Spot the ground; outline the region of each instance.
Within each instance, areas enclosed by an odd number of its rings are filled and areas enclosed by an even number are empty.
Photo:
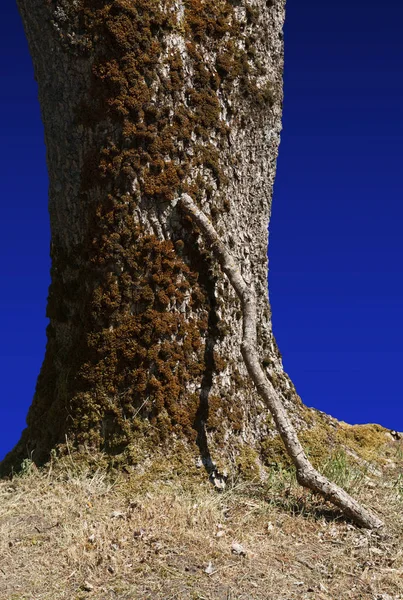
[[[265,483],[230,478],[225,491],[219,492],[209,483],[203,468],[192,467],[187,472],[170,466],[166,458],[157,454],[147,468],[113,471],[67,457],[53,461],[40,471],[27,460],[24,474],[0,482],[0,600],[264,600],[345,600],[403,600],[403,442],[390,442],[386,457],[373,468],[354,465],[343,453],[329,458],[321,467],[324,471],[385,520],[386,527],[377,533],[361,530],[344,520],[341,514],[298,486],[292,471],[276,467]]]

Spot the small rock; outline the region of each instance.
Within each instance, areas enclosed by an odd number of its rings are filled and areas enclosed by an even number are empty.
[[[205,569],[205,573],[209,575],[212,575],[215,571],[211,561],[210,561]]]
[[[274,530],[274,526],[272,522],[268,522],[267,527],[267,532],[270,533]]]
[[[91,534],[88,538],[88,542],[92,544],[96,543],[95,542],[95,534]]]
[[[246,552],[243,546],[240,544],[236,542],[233,542],[231,548],[232,553],[241,556],[246,556]]]
[[[93,585],[86,581],[83,585],[82,588],[84,591],[89,592],[93,591],[94,587]]]
[[[225,535],[225,531],[224,530],[220,530],[216,533],[216,537],[219,538],[223,537]]]
[[[123,513],[119,511],[114,511],[110,514],[110,518],[122,518],[122,520],[125,516],[124,513]]]

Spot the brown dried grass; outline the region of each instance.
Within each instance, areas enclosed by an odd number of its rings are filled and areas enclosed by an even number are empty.
[[[402,450],[396,443],[396,459],[383,466],[382,476],[344,472],[346,465],[328,463],[327,467],[352,487],[352,491],[361,501],[378,512],[388,525],[379,533],[362,531],[345,521],[339,513],[297,486],[291,472],[278,470],[265,484],[231,481],[224,492],[218,493],[208,482],[204,472],[187,476],[173,475],[166,460],[156,457],[154,467],[142,473],[109,473],[104,469],[94,469],[69,459],[59,460],[40,471],[28,463],[25,474],[0,483],[0,600],[141,600],[145,599],[234,600],[286,600],[295,599],[330,600],[353,599],[358,600],[403,599],[403,483],[401,478]],[[247,556],[234,555],[231,549],[233,541],[242,544]],[[210,562],[213,574],[205,573]]]

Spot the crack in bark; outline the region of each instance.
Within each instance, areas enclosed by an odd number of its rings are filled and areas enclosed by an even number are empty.
[[[174,201],[192,220],[193,224],[199,228],[206,243],[223,270],[241,301],[243,317],[243,333],[241,347],[241,352],[249,375],[255,385],[258,392],[269,409],[288,453],[296,468],[297,481],[303,486],[320,495],[340,508],[344,514],[360,526],[376,530],[384,525],[380,519],[361,505],[344,490],[319,473],[311,464],[298,438],[297,432],[292,424],[284,406],[274,388],[261,367],[257,347],[256,298],[253,286],[249,286],[245,281],[241,273],[240,267],[219,237],[215,229],[207,217],[196,205],[190,195],[184,194]]]

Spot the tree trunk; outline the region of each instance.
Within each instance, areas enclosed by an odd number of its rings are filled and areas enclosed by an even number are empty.
[[[224,456],[240,445],[265,439],[270,428],[265,407],[252,388],[240,354],[242,307],[189,219],[180,216],[170,203],[179,193],[188,193],[204,211],[242,265],[243,277],[254,284],[258,299],[259,351],[265,364],[278,371],[285,391],[293,389],[281,370],[281,361],[272,334],[267,289],[267,231],[281,124],[284,1],[163,0],[18,0],[34,63],[45,130],[50,187],[52,277],[47,312],[50,320],[46,355],[21,442],[4,463],[3,470],[29,455],[39,464],[47,459],[52,448],[66,440],[116,454],[129,451],[145,437],[153,446],[176,438],[197,442],[207,465],[212,455]]]
[[[239,349],[242,339],[242,305],[189,216],[179,213],[172,200],[187,193],[213,224],[222,241],[242,267],[242,279],[253,287],[257,300],[257,357],[297,427],[307,413],[285,373],[272,333],[267,288],[267,231],[281,124],[284,0],[74,0],[18,0],[33,58],[45,128],[50,185],[52,279],[48,303],[49,328],[46,354],[22,439],[0,467],[4,474],[28,457],[40,464],[47,460],[52,449],[68,440],[75,446],[99,449],[128,461],[138,459],[139,448],[171,447],[177,443],[198,447],[204,463],[218,485],[221,481],[217,461],[222,467],[235,459],[258,475],[274,456],[268,440],[273,440],[274,425],[247,372]]]
[[[152,452],[155,447],[197,449],[217,486],[226,478],[216,465],[236,464],[260,477],[279,449],[274,437],[275,425],[295,465],[299,481],[334,502],[360,524],[378,527],[382,523],[313,469],[294,431],[307,419],[314,438],[326,454],[337,436],[328,434],[336,422],[304,407],[284,371],[272,332],[267,287],[267,231],[281,124],[283,55],[282,30],[285,0],[26,0],[17,0],[27,33],[39,89],[48,154],[52,273],[48,304],[48,345],[34,398],[20,442],[0,466],[3,475],[29,457],[39,465],[48,459],[52,450],[66,442],[136,462],[140,451]]]

